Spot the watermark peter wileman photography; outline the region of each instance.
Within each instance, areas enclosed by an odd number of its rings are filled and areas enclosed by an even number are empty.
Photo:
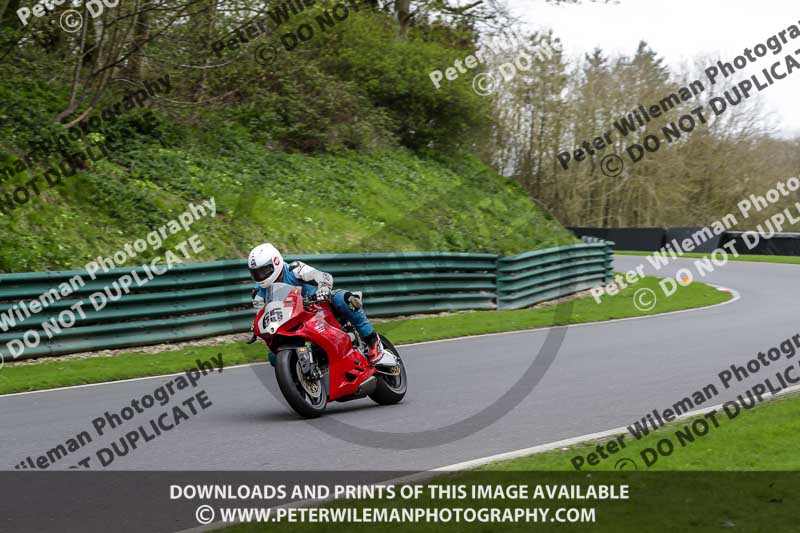
[[[41,0],[30,7],[24,6],[17,9],[16,13],[22,25],[26,26],[31,22],[31,17],[40,18],[51,13],[57,7],[65,3],[67,0]],[[83,18],[79,11],[75,9],[67,9],[60,14],[59,24],[64,31],[71,33],[76,32],[82,28],[83,22]],[[106,8],[113,8],[119,6],[120,0],[86,0],[83,4],[90,16],[94,19],[102,15]]]
[[[594,450],[585,454],[581,453],[571,458],[570,463],[575,470],[580,470],[586,465],[595,466],[625,449],[628,444],[638,441],[668,424],[689,416],[694,418],[671,433],[667,433],[656,443],[655,448],[643,448],[639,453],[641,460],[648,469],[662,457],[670,456],[677,449],[686,447],[720,427],[723,412],[726,420],[733,420],[743,412],[754,407],[772,396],[780,394],[800,382],[800,367],[796,361],[776,370],[782,359],[788,361],[796,356],[800,347],[800,333],[796,333],[774,344],[742,364],[733,363],[719,371],[714,380],[688,393],[665,409],[653,409],[626,427],[627,431],[595,446]],[[720,404],[721,410],[713,408],[702,414],[692,410],[708,403],[736,385],[744,383],[750,378],[756,378],[760,380],[732,399]],[[622,470],[631,467],[638,470],[637,462],[629,458],[616,461],[615,469]],[[769,372],[775,372],[767,377],[758,373],[772,366]],[[631,439],[625,440],[626,435],[630,435]]]
[[[194,392],[201,378],[214,373],[222,373],[224,368],[222,352],[206,361],[195,359],[195,366],[154,389],[149,393],[135,397],[120,409],[108,410],[91,420],[92,431],[82,430],[37,456],[28,456],[15,465],[15,470],[46,469],[74,454],[95,441],[112,436],[116,429],[120,434],[127,422],[157,406],[163,408],[178,395],[179,391],[190,388],[192,395],[182,401],[175,399],[175,405],[155,415],[106,445],[76,462],[67,468],[91,468],[95,466],[108,467],[117,459],[126,456],[142,446],[168,432],[213,405],[204,389]]]
[[[486,72],[480,72],[475,75],[472,83],[474,92],[480,96],[488,96],[494,94],[501,85],[512,80],[521,72],[526,72],[532,69],[535,61],[543,62],[551,58],[557,50],[546,42],[542,42],[533,49],[520,45],[511,50],[502,51],[487,45],[471,54],[455,60],[452,66],[448,66],[443,70],[436,69],[429,72],[429,76],[436,90],[441,89],[443,80],[454,81],[458,79],[460,75],[467,74],[484,64],[489,68]],[[490,57],[495,61],[488,61]],[[492,55],[487,57],[487,52]]]
[[[613,122],[613,127],[593,139],[585,140],[572,150],[562,150],[556,156],[563,170],[567,170],[573,160],[575,164],[592,160],[592,156],[600,155],[605,149],[615,147],[614,131],[618,132],[618,141],[628,138],[631,133],[647,128],[653,120],[667,115],[682,104],[696,98],[723,79],[727,79],[746,67],[772,55],[773,59],[784,51],[793,39],[800,37],[800,20],[751,48],[747,48],[730,62],[720,60],[704,70],[707,80],[705,84],[699,79],[681,87],[648,106],[640,105]],[[649,134],[639,143],[633,143],[625,148],[624,152],[633,164],[642,161],[647,154],[658,152],[661,147],[669,145],[694,131],[698,124],[706,124],[712,116],[717,117],[800,70],[800,61],[793,56],[800,56],[800,49],[789,52],[783,57],[773,61],[769,67],[764,66],[760,72],[734,83],[719,96],[711,97],[706,106],[701,104],[667,125],[661,128],[663,140],[656,135]],[[615,177],[621,173],[624,165],[619,155],[613,154],[603,160],[601,169],[606,176]]]
[[[369,7],[365,0],[344,0],[333,4],[320,2],[318,5],[316,0],[290,0],[265,11],[269,17],[263,16],[253,18],[243,25],[236,28],[210,44],[210,48],[218,59],[222,58],[225,50],[236,51],[242,46],[269,35],[291,20],[293,15],[297,16],[306,10],[317,9],[311,13],[318,30],[314,30],[314,24],[303,22],[277,37],[287,52],[293,51],[302,43],[312,40],[319,32],[324,33],[348,19],[352,10],[358,12],[361,7]],[[261,66],[270,66],[277,59],[278,53],[277,48],[269,43],[261,42],[254,51],[254,57]]]
[[[107,273],[125,264],[149,248],[153,251],[161,249],[169,235],[174,235],[182,231],[188,232],[194,224],[208,215],[212,219],[216,214],[216,200],[212,197],[198,204],[189,203],[187,210],[142,238],[127,243],[114,253],[106,257],[100,256],[84,265],[85,274],[77,274],[65,282],[42,293],[38,298],[26,301],[20,300],[0,315],[0,330],[7,332],[30,320],[35,320],[38,315],[61,300],[81,291],[86,286],[85,275],[91,280],[97,279],[100,272]],[[14,360],[21,357],[27,348],[33,349],[39,346],[45,336],[50,340],[79,323],[79,318],[86,321],[90,303],[93,311],[98,312],[138,287],[142,287],[155,278],[165,274],[175,265],[204,250],[198,235],[194,234],[174,247],[181,255],[170,249],[143,265],[141,273],[134,271],[122,274],[99,290],[80,299],[76,303],[21,333],[19,337],[6,342],[5,347],[11,357],[3,360]],[[157,264],[162,262],[166,263],[163,268]]]
[[[737,225],[740,219],[733,213],[729,213],[679,242],[674,239],[660,250],[646,256],[646,260],[657,271],[669,265],[671,261],[691,252],[716,236],[720,236]],[[800,190],[800,177],[791,177],[784,181],[780,181],[763,195],[752,194],[736,203],[742,220],[746,220],[753,214],[761,211]],[[762,223],[756,225],[756,231],[744,231],[740,238],[748,250],[752,250],[763,240],[767,240],[783,230],[786,224],[792,225],[800,223],[800,202],[795,202],[793,206],[772,215]],[[604,295],[616,295],[622,290],[637,283],[645,276],[643,262],[627,272],[616,274],[612,282],[606,285],[592,288],[590,292],[596,303],[600,304]],[[735,258],[740,255],[736,247],[736,241],[730,241],[723,244],[702,258],[696,259],[693,263],[697,276],[702,277],[727,264],[729,254]],[[689,268],[680,268],[673,277],[662,278],[658,283],[665,297],[673,296],[679,286],[686,286],[692,283],[696,276]],[[649,310],[655,306],[654,298],[655,294],[651,289],[634,294],[634,304],[641,310]]]

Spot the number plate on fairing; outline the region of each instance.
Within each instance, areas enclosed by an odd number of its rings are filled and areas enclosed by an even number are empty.
[[[267,304],[266,309],[262,317],[261,327],[262,331],[273,334],[286,322],[291,318],[293,309],[291,306],[286,306],[283,301],[274,301]]]

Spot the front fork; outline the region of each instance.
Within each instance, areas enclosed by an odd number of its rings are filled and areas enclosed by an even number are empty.
[[[323,377],[323,373],[319,366],[318,362],[315,361],[312,349],[309,342],[306,342],[306,344],[295,349],[296,354],[297,353],[300,370],[307,379],[319,380]]]
[[[321,369],[318,361],[313,354],[313,350],[309,341],[306,341],[304,345],[287,347],[286,348],[292,350],[297,354],[300,370],[303,375],[304,379],[311,381],[321,381],[325,391],[329,393],[329,374]],[[277,365],[277,355],[268,348],[268,360],[274,369]],[[279,351],[284,351],[280,348]]]

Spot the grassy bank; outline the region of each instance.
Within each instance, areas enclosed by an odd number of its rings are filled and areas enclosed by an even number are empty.
[[[397,344],[402,344],[472,335],[520,330],[557,325],[565,325],[655,314],[716,304],[728,300],[732,296],[700,283],[693,283],[669,299],[665,299],[648,312],[639,311],[633,304],[632,296],[640,287],[658,290],[656,278],[644,278],[641,282],[614,296],[604,297],[603,303],[598,305],[589,297],[555,305],[514,311],[487,311],[459,313],[446,316],[393,320],[380,323],[377,328]],[[266,360],[263,343],[247,344],[237,343],[187,348],[155,354],[123,354],[111,357],[98,357],[49,361],[33,364],[7,364],[0,372],[0,394],[35,390],[178,372],[191,368],[196,359],[206,360],[221,352],[225,366]],[[243,342],[248,337],[242,334]]]
[[[349,152],[318,155],[267,153],[248,143],[236,150],[215,154],[202,150],[167,148],[143,143],[132,155],[122,150],[97,163],[90,171],[75,174],[64,187],[48,188],[35,200],[0,217],[0,272],[36,271],[80,268],[98,255],[109,256],[128,242],[142,237],[187,209],[187,204],[215,197],[217,217],[200,221],[191,230],[199,235],[205,249],[192,260],[211,260],[242,257],[255,245],[270,240],[285,253],[354,253],[398,251],[479,251],[507,254],[577,242],[571,234],[539,209],[514,182],[499,176],[475,160],[443,161],[420,157],[400,147],[367,153]],[[167,248],[188,237],[183,231],[167,240]],[[144,262],[159,252],[148,248],[136,261]],[[53,246],[53,234],[58,234],[58,246]],[[108,180],[109,175],[119,176],[117,181]]]

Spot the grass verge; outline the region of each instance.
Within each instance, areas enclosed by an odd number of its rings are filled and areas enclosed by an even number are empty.
[[[566,303],[524,310],[464,312],[446,316],[392,320],[379,324],[378,330],[389,337],[395,344],[402,344],[472,335],[522,330],[555,325],[565,325],[649,315],[716,304],[729,300],[731,296],[702,283],[694,283],[684,288],[671,298],[661,300],[655,308],[647,312],[637,311],[632,302],[633,293],[640,288],[657,289],[658,278],[649,277],[613,296],[604,297],[602,304],[596,304],[592,298],[582,298],[574,301],[572,312],[568,318],[556,320],[557,310]],[[153,354],[130,353],[107,357],[100,356],[83,359],[64,359],[31,364],[6,365],[0,372],[0,394],[4,394],[180,372],[193,368],[196,359],[206,360],[221,352],[225,366],[229,366],[265,360],[266,351],[261,342],[246,346],[243,342],[180,349]]]
[[[480,468],[487,471],[575,471],[572,460],[580,455],[586,460],[590,453],[596,453],[599,444],[608,458],[604,459],[597,456],[598,463],[592,466],[585,461],[580,466],[581,471],[609,471],[634,468],[632,460],[640,471],[775,471],[800,470],[800,460],[794,447],[800,426],[800,395],[793,394],[754,405],[749,409],[729,407],[717,411],[713,417],[701,416],[673,422],[637,440],[628,430],[621,439],[619,435],[598,441],[581,443],[563,450],[542,453],[508,461],[493,463]],[[616,442],[617,453],[610,453],[607,444],[612,441]],[[661,443],[662,454],[658,454],[659,442],[666,440],[671,444]],[[619,446],[620,439],[625,446]]]
[[[742,254],[736,257],[729,253],[728,259],[732,261],[744,261],[768,263],[800,264],[800,256],[759,255],[746,254]],[[635,251],[619,251],[615,250],[613,254],[620,255],[647,256],[653,252]],[[710,254],[698,253],[684,253],[682,257],[691,258],[702,258]]]

